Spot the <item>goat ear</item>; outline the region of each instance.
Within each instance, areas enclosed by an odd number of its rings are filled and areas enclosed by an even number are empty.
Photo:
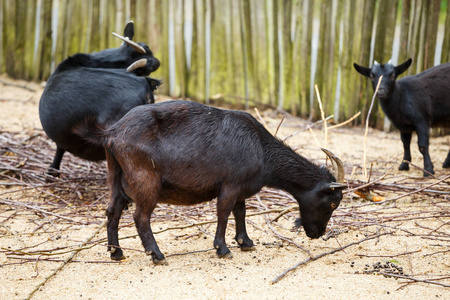
[[[128,37],[130,41],[132,39],[134,35],[134,25],[133,21],[129,21],[126,25],[124,31],[124,37]]]
[[[361,66],[355,63],[353,65],[357,72],[358,72],[364,76],[366,77],[370,77],[370,75],[371,69],[366,67]]]
[[[395,75],[398,76],[407,70],[410,66],[412,62],[412,60],[410,57],[408,60],[403,63],[399,65],[394,68],[395,70]]]

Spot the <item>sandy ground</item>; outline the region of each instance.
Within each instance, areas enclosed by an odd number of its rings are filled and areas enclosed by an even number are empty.
[[[0,204],[0,299],[50,299],[239,299],[450,299],[450,288],[434,284],[364,273],[365,268],[372,270],[372,265],[389,260],[403,268],[405,276],[450,285],[450,270],[450,207],[447,196],[433,197],[427,194],[419,194],[382,204],[371,203],[350,193],[346,195],[329,226],[340,229],[342,233],[329,239],[309,239],[302,231],[291,231],[297,212],[292,212],[280,218],[278,222],[270,222],[278,213],[248,216],[248,231],[256,246],[256,251],[244,252],[235,247],[233,221],[228,222],[227,241],[233,254],[233,259],[219,259],[212,248],[215,223],[182,229],[170,230],[155,234],[159,246],[169,262],[168,266],[155,266],[144,253],[139,238],[126,238],[120,242],[128,259],[119,263],[111,263],[103,240],[107,232],[97,224],[85,225],[77,223],[58,222],[38,228],[39,221],[36,215],[27,210],[18,210],[13,206]],[[22,85],[35,91],[0,83],[0,134],[5,131],[28,135],[42,131],[38,116],[38,103],[43,88],[39,85],[0,77],[2,81]],[[370,130],[367,143],[368,161],[379,174],[387,173],[389,182],[416,182],[419,187],[433,182],[437,179],[424,179],[420,170],[413,168],[408,173],[396,171],[402,156],[402,146],[397,132],[387,133]],[[327,147],[342,159],[346,166],[348,180],[364,179],[361,173],[364,133],[362,128],[344,128],[329,131]],[[32,291],[62,265],[62,261],[43,261],[48,255],[34,255],[35,260],[24,264],[17,253],[7,252],[16,249],[36,250],[70,246],[74,249],[90,238],[99,242],[96,246],[82,250],[66,265],[35,292]],[[299,153],[320,163],[324,163],[324,156],[319,149],[319,144],[323,146],[323,131],[314,128],[313,133],[306,130],[287,141],[291,146],[299,149]],[[151,223],[155,231],[214,219],[215,205],[211,203],[202,207],[212,211],[206,216],[182,217],[185,207],[171,207],[172,216],[162,216],[163,212],[154,211],[161,221]],[[449,136],[432,138],[430,149],[437,177],[442,178],[450,173],[441,167],[450,146]],[[288,273],[276,283],[271,282],[285,270],[310,257],[301,247],[315,256],[360,241],[377,233],[383,235],[311,261]],[[285,137],[304,128],[305,122],[294,118],[288,118],[281,127],[278,136]],[[136,232],[130,211],[124,214],[119,233],[121,237],[134,236]],[[7,199],[19,199],[25,203],[35,203],[46,199],[36,199],[34,191],[7,193]],[[277,127],[281,118],[265,111],[263,115],[272,133]],[[107,199],[103,199],[96,211],[88,212],[103,221]],[[413,137],[413,163],[422,167],[423,163]],[[12,188],[1,184],[6,180],[0,176],[0,199]],[[367,221],[370,215],[375,221],[373,225],[361,227],[358,220]],[[406,192],[388,191],[382,194],[389,199]],[[55,255],[55,259],[65,260],[71,252]],[[347,215],[352,215],[353,225],[344,226]],[[400,216],[417,211],[414,218]],[[255,198],[248,203],[259,203]],[[289,240],[280,239],[281,234]]]

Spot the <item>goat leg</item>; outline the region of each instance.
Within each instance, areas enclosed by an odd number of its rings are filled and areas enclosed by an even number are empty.
[[[110,255],[112,260],[122,260],[126,258],[124,255],[122,250],[119,245],[118,234],[118,226],[122,212],[128,205],[128,201],[117,191],[113,191],[111,202],[107,210],[107,216],[108,220],[107,225],[108,249],[111,253]]]
[[[136,200],[136,208],[135,212],[133,216],[137,230],[147,255],[151,255],[153,263],[157,265],[168,265],[164,255],[161,252],[157,244],[152,231],[150,224],[150,218],[153,211],[156,205],[156,201],[151,207],[144,207],[138,204],[143,203]],[[146,204],[151,203],[150,201]]]
[[[412,135],[412,133],[401,132],[401,140],[403,144],[404,152],[403,160],[399,167],[399,170],[409,171],[409,164],[406,162],[404,161],[408,161],[411,162],[411,157],[410,146]]]
[[[443,164],[443,168],[450,168],[450,150],[449,152],[446,159]]]
[[[246,228],[245,218],[246,214],[245,200],[240,200],[242,201],[237,201],[233,209],[233,214],[235,218],[236,230],[236,234],[235,239],[242,251],[251,251],[255,249],[253,242],[248,236]]]
[[[224,195],[227,193],[222,192],[219,196],[217,202],[217,212],[218,222],[214,242],[214,246],[217,250],[217,254],[219,258],[232,258],[232,254],[226,245],[225,238],[225,234],[229,216],[236,202],[235,198],[230,197]]]
[[[428,173],[435,174],[434,169],[429,153],[429,127],[427,126],[419,125],[417,126],[418,144],[419,150],[423,156],[424,164],[424,170],[428,172],[423,173],[423,177],[427,177],[431,174]]]
[[[61,165],[62,158],[65,152],[66,151],[62,148],[58,146],[57,147],[56,152],[53,161],[49,167],[48,171],[47,169],[47,174],[51,175],[55,177],[59,177],[60,163]]]

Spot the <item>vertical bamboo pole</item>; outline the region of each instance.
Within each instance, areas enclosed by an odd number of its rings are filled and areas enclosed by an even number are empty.
[[[52,42],[51,51],[51,65],[50,72],[53,73],[55,69],[56,65],[55,58],[56,51],[58,39],[58,32],[59,10],[59,4],[60,4],[59,0],[53,0],[52,5],[51,29],[52,34],[51,35]]]
[[[398,0],[390,1],[392,0],[381,0],[380,2],[377,25],[374,53],[374,59],[381,63],[386,63],[392,56],[392,49],[395,27],[396,15],[398,4]],[[374,102],[373,112],[371,119],[378,128],[382,128],[383,126],[384,115],[378,102]]]
[[[205,23],[205,37],[204,42],[205,40],[204,48],[205,46],[205,57],[204,55],[205,63],[205,88],[204,95],[205,103],[209,105],[210,99],[210,80],[211,70],[210,66],[211,60],[211,4],[210,0],[205,0],[204,10],[205,18],[204,17]]]
[[[3,0],[0,0],[0,73],[3,73],[4,71],[4,62],[3,64],[4,58],[3,49],[4,45],[3,34],[3,17],[5,9]]]
[[[370,60],[371,38],[372,33],[374,24],[375,16],[375,1],[364,1],[364,9],[362,31],[362,36],[359,55],[359,58],[357,62],[359,64],[367,66],[371,66],[373,64]],[[373,94],[373,90],[367,82],[367,78],[359,75],[358,84],[355,90],[356,96],[351,98],[359,101],[352,106],[357,109],[350,109],[356,111],[358,108],[363,111],[363,115],[365,115],[368,108],[366,104],[366,100],[370,92]]]
[[[445,23],[444,30],[444,36],[442,49],[441,58],[441,63],[450,62],[450,1],[447,2],[447,7]]]
[[[441,2],[440,0],[430,0],[428,4],[428,16],[427,14],[428,20],[426,30],[426,36],[424,48],[424,55],[423,59],[424,65],[424,69],[431,68],[434,64],[434,59],[436,44],[439,19],[440,6]]]
[[[282,64],[283,70],[283,76],[285,79],[283,83],[284,84],[283,95],[283,103],[279,103],[279,108],[286,109],[291,109],[291,113],[295,108],[295,104],[293,100],[292,91],[292,59],[293,45],[291,37],[292,21],[292,0],[287,0],[283,1],[279,1],[283,3],[282,14],[282,25],[281,32],[282,44],[280,50],[283,54],[283,60]]]
[[[267,74],[268,96],[268,103],[273,105],[275,102],[274,79],[275,81],[274,72],[275,74],[274,65],[274,60],[273,62],[274,54],[274,50],[273,46],[274,42],[274,24],[272,11],[273,9],[273,0],[266,0],[265,3],[264,15],[265,21],[266,38],[265,42],[266,50],[266,58]]]
[[[274,0],[274,9],[276,5],[276,8],[273,13],[276,14],[275,25],[274,30],[276,30],[276,49],[275,53],[276,65],[277,72],[276,73],[276,79],[278,79],[277,92],[278,90],[278,102],[277,109],[283,109],[284,103],[284,68],[283,70],[284,60],[283,46],[282,27],[283,5],[282,1],[278,1]]]
[[[115,32],[119,34],[123,34],[122,33],[123,24],[126,22],[123,22],[124,18],[124,12],[123,1],[121,0],[116,0],[115,3],[115,27],[113,27]]]
[[[248,51],[247,46],[249,45],[245,42],[248,38],[246,35],[245,24],[245,20],[244,22],[245,17],[244,14],[245,14],[244,10],[241,6],[239,9],[240,25],[241,38],[242,50],[243,65],[244,77],[244,89],[245,95],[244,93],[245,103],[245,108],[248,109],[249,89],[249,67],[248,54],[247,56]]]
[[[167,21],[168,35],[168,63],[169,91],[169,95],[173,97],[175,96],[176,80],[176,71],[175,48],[175,39],[174,18],[175,14],[174,10],[175,10],[174,0],[168,0],[168,17]]]
[[[399,52],[398,63],[401,63],[405,61],[409,58],[408,43],[408,38],[410,35],[410,16],[412,12],[411,7],[411,0],[403,0],[402,3],[401,15],[400,42],[400,47]]]
[[[416,72],[414,66],[418,66],[418,61],[417,61],[419,49],[420,39],[420,31],[422,19],[423,0],[415,0],[415,4],[413,7],[411,20],[410,37],[408,43],[408,52],[413,60],[413,66],[407,70],[407,75],[415,74]]]

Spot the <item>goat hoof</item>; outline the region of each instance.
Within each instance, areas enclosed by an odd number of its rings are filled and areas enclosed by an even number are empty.
[[[222,259],[232,259],[233,257],[232,253],[230,252],[227,253],[222,255],[218,254],[218,257]]]
[[[253,246],[242,246],[241,249],[243,251],[247,251],[245,252],[249,251],[253,251],[256,250],[256,247],[252,245]]]
[[[445,161],[443,165],[443,168],[450,168],[450,159],[449,161]]]
[[[111,257],[112,260],[119,261],[126,259],[126,256],[123,255],[123,253],[120,253],[118,256],[117,253],[119,252],[114,252],[116,253],[111,253],[110,257]]]
[[[402,171],[409,171],[409,164],[405,163],[403,163],[399,166],[399,170]]]
[[[424,172],[423,175],[425,177],[429,177],[433,175],[434,174],[436,173],[434,171],[430,171],[428,172]]]
[[[159,259],[155,258],[152,258],[153,263],[156,265],[168,265],[168,263],[166,259],[165,258]]]

